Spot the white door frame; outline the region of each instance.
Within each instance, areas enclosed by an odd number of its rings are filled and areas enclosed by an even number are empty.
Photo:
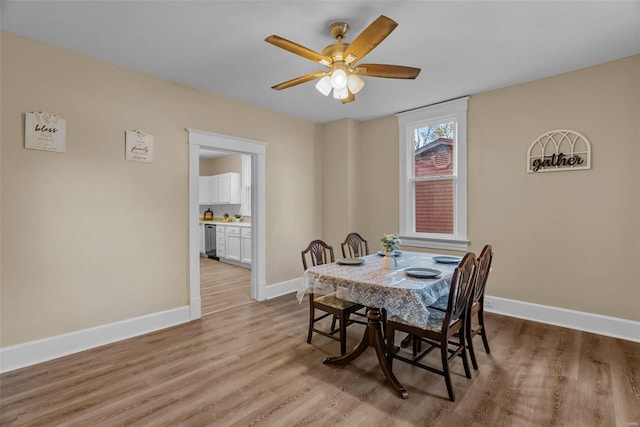
[[[266,143],[213,133],[189,128],[188,132],[189,154],[189,286],[190,316],[191,320],[201,318],[200,271],[199,197],[199,156],[200,148],[212,149],[232,153],[252,155],[252,213],[251,217],[252,245],[251,298],[261,301],[266,299],[265,235],[265,165]]]

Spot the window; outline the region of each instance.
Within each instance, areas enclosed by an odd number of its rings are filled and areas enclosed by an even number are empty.
[[[467,220],[466,127],[467,97],[399,114],[400,170],[400,233],[403,243],[409,246],[413,246],[466,251],[468,247],[467,232]]]

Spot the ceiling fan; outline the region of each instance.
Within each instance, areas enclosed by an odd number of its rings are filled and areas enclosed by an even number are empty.
[[[343,42],[343,38],[347,35],[350,26],[343,22],[336,22],[329,26],[329,33],[338,41],[327,46],[319,53],[296,43],[275,35],[268,36],[264,41],[325,66],[327,70],[310,73],[276,85],[272,89],[281,90],[319,78],[315,88],[327,97],[333,89],[333,97],[341,100],[343,104],[355,101],[355,94],[361,90],[365,83],[359,76],[405,79],[415,79],[422,69],[404,66],[381,64],[356,64],[363,58],[389,35],[399,25],[387,16],[381,15],[355,38],[351,44]]]

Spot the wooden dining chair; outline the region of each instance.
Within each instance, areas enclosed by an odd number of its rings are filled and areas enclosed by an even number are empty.
[[[348,258],[360,257],[362,256],[369,255],[369,251],[368,242],[359,234],[355,232],[352,232],[347,235],[344,242],[341,245],[342,253],[343,257]]]
[[[465,327],[476,268],[475,257],[474,253],[467,253],[454,271],[451,282],[447,308],[445,312],[434,310],[430,311],[427,326],[422,327],[411,324],[394,315],[387,320],[386,334],[387,340],[387,360],[388,368],[392,370],[394,358],[443,376],[445,381],[450,401],[455,401],[455,397],[450,376],[450,362],[457,357],[461,357],[466,377],[472,378],[467,359],[465,340]],[[395,347],[395,331],[401,331],[413,335],[413,358],[403,356]],[[436,348],[440,348],[442,369],[421,363],[421,360]],[[428,346],[423,353],[420,349],[420,345],[425,342]],[[452,339],[457,335],[457,342]]]
[[[469,306],[469,313],[466,319],[466,329],[465,333],[467,341],[467,345],[474,370],[478,370],[478,365],[476,359],[472,339],[477,335],[481,335],[485,351],[488,355],[490,351],[484,323],[484,299],[487,280],[491,267],[493,256],[492,245],[485,245],[477,259],[476,266],[476,277]],[[478,325],[475,329],[472,326],[474,316],[477,316]]]
[[[487,280],[491,267],[493,256],[492,245],[485,245],[476,261],[476,269],[477,269],[468,316],[467,315],[466,333],[467,345],[470,357],[474,370],[478,370],[478,366],[473,345],[473,337],[479,334],[482,338],[486,354],[490,354],[490,350],[484,324],[484,298]],[[444,295],[428,308],[442,311],[446,311],[448,298],[448,295]],[[474,316],[477,316],[478,326],[474,328],[473,323]]]
[[[340,347],[341,355],[346,354],[346,327],[354,323],[365,323],[350,318],[350,315],[365,307],[363,306],[337,297],[335,292],[327,295],[316,296],[311,288],[308,293],[310,310],[309,315],[309,323],[307,343],[311,343],[313,333],[315,332],[333,339],[340,342]],[[314,266],[324,264],[335,261],[334,256],[333,248],[321,240],[314,240],[301,252],[303,266],[305,271],[309,268],[309,264]],[[329,316],[334,316],[331,328],[329,332],[316,328],[315,323]],[[326,313],[316,317],[315,311],[320,310]],[[335,329],[335,322],[337,318],[339,325],[339,329]],[[338,336],[334,335],[338,332]]]

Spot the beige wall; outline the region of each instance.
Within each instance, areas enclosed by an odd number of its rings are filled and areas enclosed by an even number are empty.
[[[477,252],[485,242],[493,243],[496,256],[489,291],[493,295],[519,300],[640,321],[640,230],[639,149],[640,137],[640,56],[629,58],[470,97],[468,120],[469,192],[469,236]],[[592,170],[526,174],[524,157],[531,142],[543,133],[559,128],[575,130],[586,136],[592,143]]]
[[[357,122],[350,119],[344,119],[324,125],[322,131],[322,168],[323,172],[322,179],[324,191],[322,201],[322,210],[323,236],[319,236],[328,244],[333,246],[337,257],[341,256],[340,244],[350,231],[357,231],[350,228],[353,221],[352,209],[354,193],[357,189],[356,171],[358,167],[357,159],[353,154],[357,141]]]
[[[300,277],[299,252],[312,238],[323,237],[337,248],[348,231],[359,231],[369,239],[373,252],[379,248],[378,235],[398,229],[398,133],[396,116],[358,123],[348,119],[320,126],[2,32],[0,196],[1,282],[0,347],[11,345],[186,305],[188,296],[187,127],[267,142],[266,170],[267,282],[271,284]],[[469,110],[469,235],[475,252],[486,242],[493,244],[497,256],[488,291],[492,295],[640,321],[640,277],[635,267],[640,261],[639,139],[640,57],[631,58],[470,97]],[[589,137],[593,145],[593,170],[530,175],[524,171],[526,149],[531,141],[544,132],[561,127],[574,129]],[[66,154],[24,150],[24,112],[45,110],[68,119]],[[124,161],[124,130],[139,129],[156,136],[156,163],[146,164]]]
[[[360,180],[361,184],[357,193],[358,201],[358,216],[361,220],[361,233],[369,242],[370,251],[375,252],[381,249],[381,244],[379,240],[382,234],[398,232],[399,221],[398,216],[399,193],[398,170],[399,157],[397,120],[394,115],[360,124],[359,140]]]
[[[2,347],[187,305],[188,301],[188,155],[186,127],[267,142],[266,167],[267,283],[272,284],[300,276],[299,252],[302,245],[321,233],[320,126],[227,98],[187,87],[3,32],[1,43],[1,109],[1,232],[2,256],[0,342]],[[24,112],[49,111],[67,119],[67,150],[65,154],[24,149]],[[124,131],[136,129],[155,135],[155,164],[124,161]]]
[[[640,120],[640,55],[629,58],[470,97],[468,116],[468,224],[471,249],[478,253],[486,242],[492,244],[496,253],[487,293],[495,296],[640,321],[640,189]],[[384,233],[398,231],[398,129],[396,117],[392,116],[359,124],[360,185],[357,194],[362,233],[370,240],[372,250],[379,249],[378,237]],[[573,129],[583,134],[593,143],[593,169],[586,171],[560,172],[532,175],[525,172],[527,149],[532,141],[543,133],[559,128]],[[326,158],[338,157],[344,147],[334,148],[325,141]],[[334,236],[337,224],[325,221],[325,236]],[[336,212],[346,208],[348,201],[342,206],[331,206]]]
[[[210,159],[206,158],[200,158],[199,163],[199,176],[208,176],[233,172],[238,173],[242,173],[242,156],[239,154],[231,154]]]

